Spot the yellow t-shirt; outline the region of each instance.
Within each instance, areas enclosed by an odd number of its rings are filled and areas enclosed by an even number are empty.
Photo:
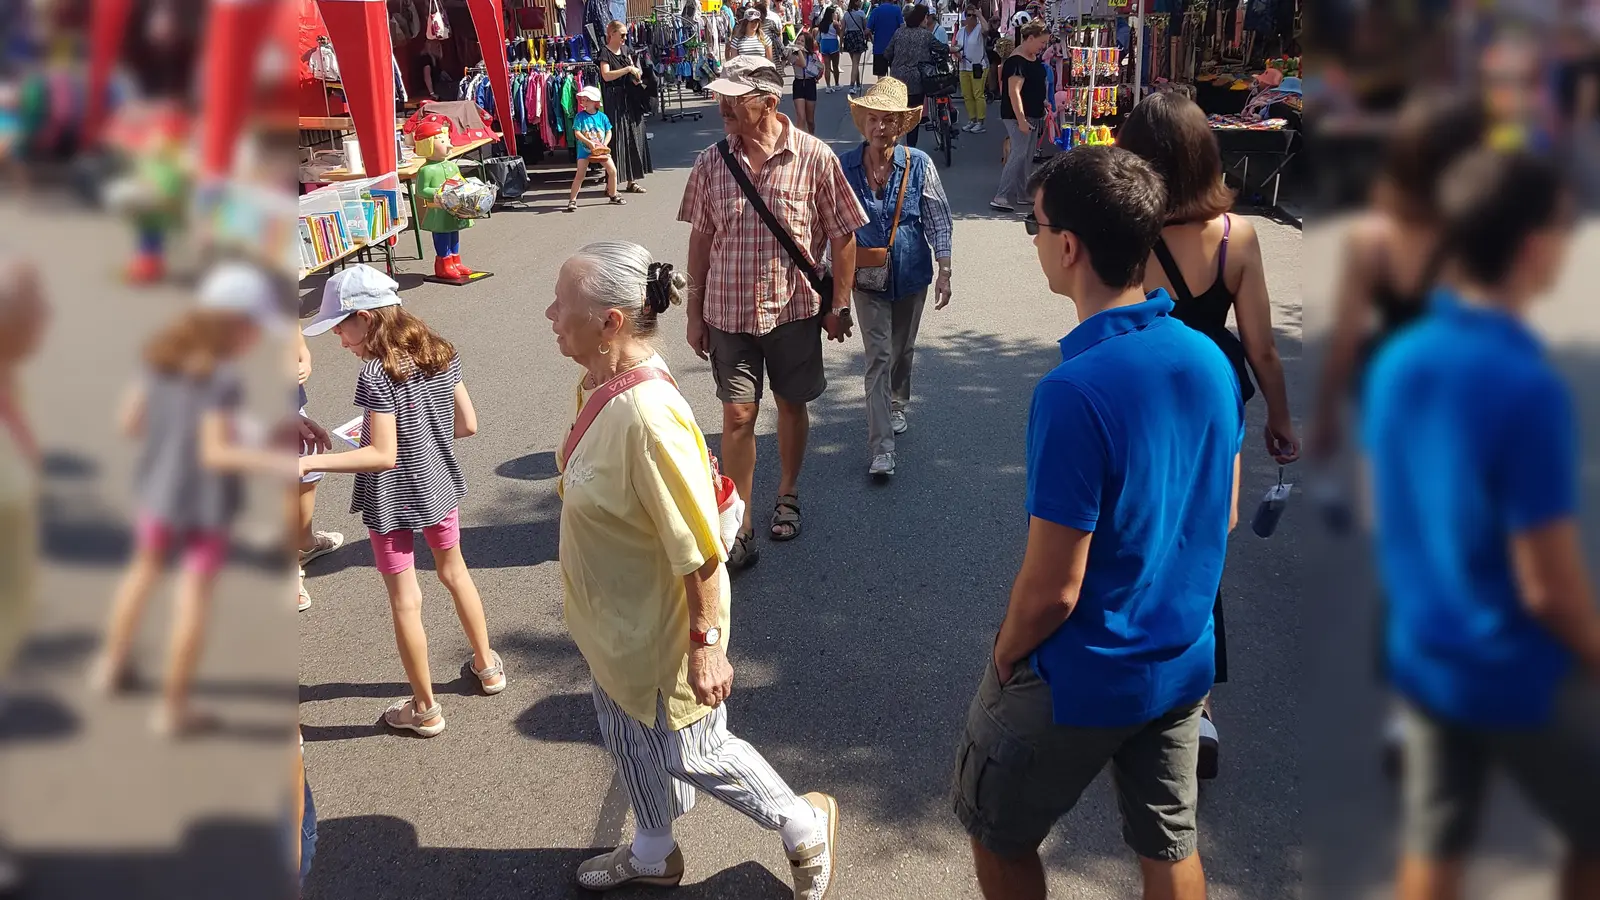
[[[595,419],[570,460],[558,459],[562,505],[559,553],[564,587],[566,624],[601,689],[632,717],[649,726],[656,722],[658,696],[664,697],[670,728],[686,728],[711,711],[697,702],[687,682],[689,615],[683,578],[713,559],[726,559],[719,535],[717,506],[705,440],[686,401],[671,383],[653,379],[611,400]],[[725,566],[720,571],[718,625],[726,642],[729,631],[729,583]],[[579,381],[572,418],[574,422],[588,396]],[[667,369],[659,355],[645,364]]]

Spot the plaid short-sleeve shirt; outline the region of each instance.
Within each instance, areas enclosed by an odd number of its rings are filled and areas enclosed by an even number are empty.
[[[763,335],[786,323],[819,315],[822,300],[747,200],[715,145],[698,154],[677,217],[713,240],[705,294],[704,320],[723,332]],[[762,199],[814,264],[820,261],[829,241],[850,235],[869,220],[847,181],[838,158],[826,143],[794,127],[787,117],[779,115],[784,130],[777,150],[758,173],[750,173],[741,137],[728,138],[736,159],[744,166]]]

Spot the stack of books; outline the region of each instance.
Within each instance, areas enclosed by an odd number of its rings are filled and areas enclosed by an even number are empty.
[[[354,245],[345,216],[342,212],[329,212],[302,217],[299,221],[301,266],[306,269],[314,269],[348,253]]]

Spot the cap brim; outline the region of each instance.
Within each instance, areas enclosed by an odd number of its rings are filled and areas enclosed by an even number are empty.
[[[325,333],[347,318],[352,313],[343,313],[332,317],[315,319],[302,330],[303,336],[312,337]]]
[[[755,87],[745,84],[740,84],[727,79],[716,79],[707,86],[710,91],[720,95],[734,97],[742,96],[758,91]]]

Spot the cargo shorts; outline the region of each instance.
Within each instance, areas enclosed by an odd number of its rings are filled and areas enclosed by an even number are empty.
[[[1027,662],[1018,665],[1011,679],[1002,685],[991,659],[969,711],[964,738],[959,748],[953,789],[955,812],[971,837],[997,856],[1012,859],[1038,850],[1056,821],[1075,806],[1084,791],[1109,763],[1124,825],[1123,840],[1138,856],[1157,861],[1181,861],[1197,851],[1198,750],[1201,703],[1185,704],[1150,722],[1118,729],[1055,725],[1049,687]]]
[[[1408,853],[1428,859],[1451,860],[1465,857],[1477,839],[1492,771],[1499,769],[1509,776],[1532,807],[1562,834],[1573,853],[1589,859],[1600,855],[1600,723],[1600,683],[1576,677],[1559,694],[1552,719],[1542,727],[1526,729],[1482,729],[1445,721],[1412,704],[1404,708],[1404,846]]]

